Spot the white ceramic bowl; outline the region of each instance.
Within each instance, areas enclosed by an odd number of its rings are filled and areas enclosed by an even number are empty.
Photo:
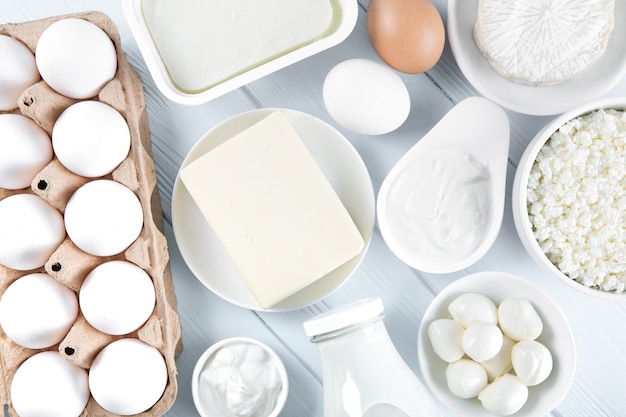
[[[418,334],[417,346],[420,370],[428,387],[441,403],[459,417],[491,417],[495,416],[482,407],[479,399],[463,399],[452,394],[447,386],[445,373],[447,364],[434,353],[428,334],[428,327],[433,320],[450,317],[447,308],[452,300],[466,292],[476,292],[484,294],[497,304],[509,297],[522,297],[529,300],[543,321],[543,330],[537,340],[545,345],[551,352],[553,359],[553,368],[549,377],[538,385],[529,388],[528,401],[513,417],[543,417],[558,405],[569,390],[575,374],[576,362],[576,352],[574,339],[567,319],[555,302],[543,290],[521,277],[503,272],[489,271],[465,276],[455,281],[439,292],[427,309],[422,319]]]
[[[278,56],[231,77],[209,88],[196,92],[190,93],[178,87],[172,79],[155,43],[151,35],[142,10],[142,0],[126,0],[122,2],[126,19],[137,43],[152,77],[161,93],[172,101],[188,105],[198,105],[212,100],[249,83],[341,43],[352,31],[356,23],[358,12],[358,4],[356,0],[338,0],[338,10],[334,10],[339,20],[332,32],[317,40]]]
[[[318,301],[344,284],[360,264],[368,248],[372,236],[375,219],[375,201],[373,188],[368,170],[357,151],[345,137],[329,124],[311,115],[298,111],[283,109],[288,115],[289,119],[342,201],[362,235],[365,244],[360,254],[310,285],[265,311],[283,311],[301,308]],[[227,301],[247,309],[261,310],[245,283],[179,177],[176,178],[172,198],[172,223],[177,244],[187,265],[202,284]],[[183,162],[181,168],[221,143],[259,121],[277,109],[258,109],[239,114],[217,125],[203,136],[190,151]]]
[[[279,416],[286,402],[288,396],[289,386],[288,374],[280,357],[267,345],[257,340],[244,337],[231,337],[233,338],[224,339],[212,345],[201,355],[196,364],[193,372],[191,384],[193,401],[201,417],[218,417],[224,415],[212,413],[205,404],[209,400],[206,398],[201,398],[201,378],[202,372],[209,361],[213,359],[214,354],[223,347],[231,346],[240,344],[257,346],[266,352],[270,361],[276,368],[282,383],[282,387],[270,414],[261,417],[275,417]]]
[[[546,125],[530,142],[520,160],[515,176],[512,192],[512,210],[516,228],[522,242],[527,251],[534,260],[553,275],[568,285],[586,294],[616,300],[626,300],[626,293],[617,293],[605,291],[586,286],[570,278],[559,270],[548,258],[543,252],[534,236],[531,223],[527,211],[527,196],[528,178],[537,155],[545,143],[558,128],[569,121],[594,110],[605,108],[626,109],[626,97],[610,97],[592,101],[588,103],[578,106],[555,118]]]
[[[626,47],[626,2],[615,1],[615,26],[605,52],[601,59],[582,73],[572,79],[556,84],[544,86],[533,86],[514,82],[499,75],[492,67],[477,47],[473,37],[473,29],[477,14],[478,0],[450,0],[448,3],[447,32],[451,50],[460,69],[470,83],[484,96],[507,108],[521,113],[535,115],[554,115],[562,113],[573,107],[602,96],[621,80],[626,70],[626,55],[623,51]]]

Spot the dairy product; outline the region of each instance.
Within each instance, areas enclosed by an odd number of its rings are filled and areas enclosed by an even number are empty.
[[[269,416],[276,404],[283,385],[279,371],[271,356],[259,345],[242,341],[220,347],[211,357],[199,374],[199,395],[200,403],[206,412],[215,417],[264,417]]]
[[[390,197],[388,221],[398,240],[404,240],[403,247],[413,251],[423,258],[442,260],[452,263],[462,259],[479,245],[485,232],[489,218],[490,178],[487,168],[468,154],[460,151],[444,150],[425,154],[404,169],[390,190]]]
[[[626,238],[622,230],[626,222],[626,151],[624,145],[626,134],[626,113],[622,110],[605,109],[595,111],[571,120],[559,128],[544,145],[538,154],[529,174],[527,193],[528,216],[538,244],[549,259],[564,274],[586,286],[614,292],[623,292],[626,284]]]
[[[570,79],[596,62],[604,53],[614,26],[614,0],[594,0],[548,1],[537,2],[533,0],[518,1],[504,5],[498,0],[480,0],[478,4],[477,17],[474,29],[474,38],[478,47],[495,70],[505,77],[526,84],[552,84]]]
[[[315,1],[301,0],[275,0],[262,2],[251,0],[186,0],[182,6],[178,0],[142,0],[142,8],[146,23],[157,49],[172,80],[180,89],[192,92],[203,90],[277,57],[330,34],[338,22],[338,8],[336,0]]]
[[[180,173],[181,179],[262,309],[270,307],[315,281],[359,254],[364,246],[363,238],[333,188],[289,121],[285,113],[279,111],[271,114],[254,125],[223,143],[184,167]]]

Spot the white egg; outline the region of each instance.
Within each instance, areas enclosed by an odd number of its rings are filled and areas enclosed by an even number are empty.
[[[481,362],[489,360],[496,356],[501,349],[503,342],[503,336],[499,327],[495,324],[484,322],[479,322],[469,326],[464,332],[462,338],[462,345],[463,349],[468,356],[477,362]]]
[[[36,83],[40,78],[36,65],[35,56],[26,45],[18,40],[6,35],[0,35],[0,57],[2,57],[2,65],[0,65],[0,110],[11,110],[17,108],[19,98],[25,89]]]
[[[446,380],[449,390],[455,395],[464,399],[476,397],[487,384],[488,380],[487,374],[484,368],[478,363],[468,359],[462,359],[458,361],[448,364],[446,371]]]
[[[504,374],[496,379],[488,385],[479,393],[478,398],[485,409],[498,416],[509,416],[519,411],[524,405],[528,398],[528,388],[517,376],[510,374]]]
[[[160,399],[166,387],[168,378],[166,365],[163,357],[157,349],[137,339],[125,338],[113,342],[103,348],[93,361],[89,374],[89,384],[93,398],[104,409],[112,413],[122,415],[130,415],[140,413],[149,409]]]
[[[53,152],[50,139],[45,131],[32,120],[24,116],[16,114],[1,114],[0,119],[0,187],[15,190],[29,187],[35,176],[53,159]]]
[[[509,372],[512,368],[511,353],[512,349],[516,342],[511,339],[507,336],[503,335],[502,347],[496,356],[486,361],[480,362],[487,372],[490,381],[493,381],[497,377]]]
[[[87,404],[89,398],[88,375],[86,370],[71,363],[64,358],[56,351],[45,351],[33,355],[20,365],[11,381],[11,400],[16,413],[21,417],[78,417],[83,411]]]
[[[136,240],[143,228],[143,213],[141,204],[137,196],[128,188],[113,180],[102,179],[89,182],[77,189],[68,201],[65,212],[65,226],[69,237],[77,247],[86,252],[98,256],[110,256],[120,253]]]
[[[532,305],[528,300],[523,298],[512,297],[506,299],[501,302],[498,308],[498,316],[500,326],[504,334],[517,341],[526,340],[534,340],[540,335],[543,329],[543,324],[541,319]]]
[[[430,324],[428,330],[428,334],[434,351],[441,359],[447,362],[454,362],[462,358],[464,354],[462,343],[462,337],[465,330],[459,323],[451,319],[437,319]]]
[[[52,145],[55,153],[60,162],[69,170],[79,175],[91,178],[103,176],[112,172],[128,155],[131,143],[130,132],[128,125],[124,117],[116,110],[107,104],[96,101],[84,101],[71,105],[60,115],[54,125],[52,133]]]
[[[24,347],[32,349],[46,348],[58,343],[63,339],[78,316],[78,301],[74,292],[47,274],[43,273],[33,273],[19,278],[6,289],[0,300],[0,326],[6,335],[16,343]]]
[[[152,314],[155,304],[155,290],[151,278],[144,270],[129,262],[125,261],[114,260],[102,264],[93,269],[88,275],[80,288],[79,297],[80,308],[86,320],[96,329],[104,333],[115,335],[121,335],[129,333],[139,328]]]
[[[552,371],[553,365],[553,359],[551,353],[547,347],[538,341],[531,340],[521,341],[515,344],[512,350],[511,355],[512,364],[516,374],[522,382],[529,386],[534,386],[539,384],[546,380]]]
[[[495,304],[491,299],[484,295],[479,293],[466,293],[457,297],[449,304],[448,311],[453,318],[466,327],[477,322],[484,322],[498,324],[497,309]]]
[[[40,197],[33,194],[15,194],[0,200],[0,230],[2,230],[2,237],[0,241],[0,264],[16,270],[31,270],[43,266],[52,254],[64,240],[65,236],[64,222],[61,213]]]
[[[37,66],[44,81],[54,90],[65,96],[76,99],[86,99],[96,96],[99,92],[115,75],[117,68],[117,57],[114,44],[105,32],[93,23],[77,18],[68,18],[57,21],[46,28],[42,33],[38,41],[35,54]]]
[[[407,88],[399,75],[387,66],[378,62],[365,59],[349,59],[338,64],[330,70],[324,81],[323,88],[323,101],[328,112],[335,121],[344,127],[358,133],[366,135],[379,135],[391,132],[401,126],[408,117],[410,110],[410,98]]]

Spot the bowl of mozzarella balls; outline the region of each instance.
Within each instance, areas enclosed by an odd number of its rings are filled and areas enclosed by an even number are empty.
[[[532,258],[558,279],[577,290],[590,295],[613,300],[626,299],[626,191],[626,97],[610,97],[593,101],[577,107],[553,119],[529,143],[519,163],[513,184],[512,205],[515,224],[522,243]]]
[[[419,366],[425,382],[439,402],[455,414],[462,417],[491,417],[496,416],[541,417],[556,408],[570,388],[576,370],[576,352],[573,336],[565,316],[549,295],[526,279],[519,276],[497,271],[486,271],[459,278],[440,292],[426,310],[419,329],[417,342]]]

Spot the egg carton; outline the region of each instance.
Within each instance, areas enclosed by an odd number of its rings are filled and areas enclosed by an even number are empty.
[[[142,327],[130,334],[122,336],[109,336],[92,328],[81,313],[66,336],[59,344],[46,349],[35,350],[22,347],[13,342],[0,330],[0,397],[6,415],[17,416],[10,399],[11,381],[19,365],[31,356],[43,350],[57,350],[69,361],[87,370],[98,352],[109,343],[123,337],[135,337],[157,348],[165,359],[168,372],[168,383],[162,396],[154,406],[137,416],[160,416],[170,408],[176,398],[177,386],[175,358],[182,349],[181,329],[170,270],[167,242],[163,232],[163,220],[151,147],[151,140],[141,78],[128,64],[117,27],[107,15],[97,12],[86,12],[21,23],[0,25],[0,33],[20,40],[34,52],[40,35],[50,24],[65,18],[80,18],[92,22],[105,31],[113,41],[117,51],[118,67],[116,75],[93,100],[98,100],[112,106],[124,116],[129,126],[131,135],[131,147],[129,155],[115,171],[104,177],[121,183],[136,193],[142,205],[144,222],[140,236],[127,250],[117,256],[99,257],[84,253],[67,237],[41,269],[30,271],[16,271],[0,265],[0,296],[18,277],[35,272],[46,272],[77,293],[88,272],[99,264],[112,260],[127,260],[144,269],[152,278],[156,292],[156,304],[152,315]],[[16,193],[35,193],[63,213],[70,197],[77,188],[91,180],[68,171],[55,157],[33,180],[30,188],[19,190],[0,189],[0,200]],[[19,108],[8,113],[19,113],[31,118],[50,135],[56,119],[68,107],[78,101],[56,93],[43,80],[24,91],[20,99]],[[107,416],[114,415],[101,408],[91,396],[81,416]]]

